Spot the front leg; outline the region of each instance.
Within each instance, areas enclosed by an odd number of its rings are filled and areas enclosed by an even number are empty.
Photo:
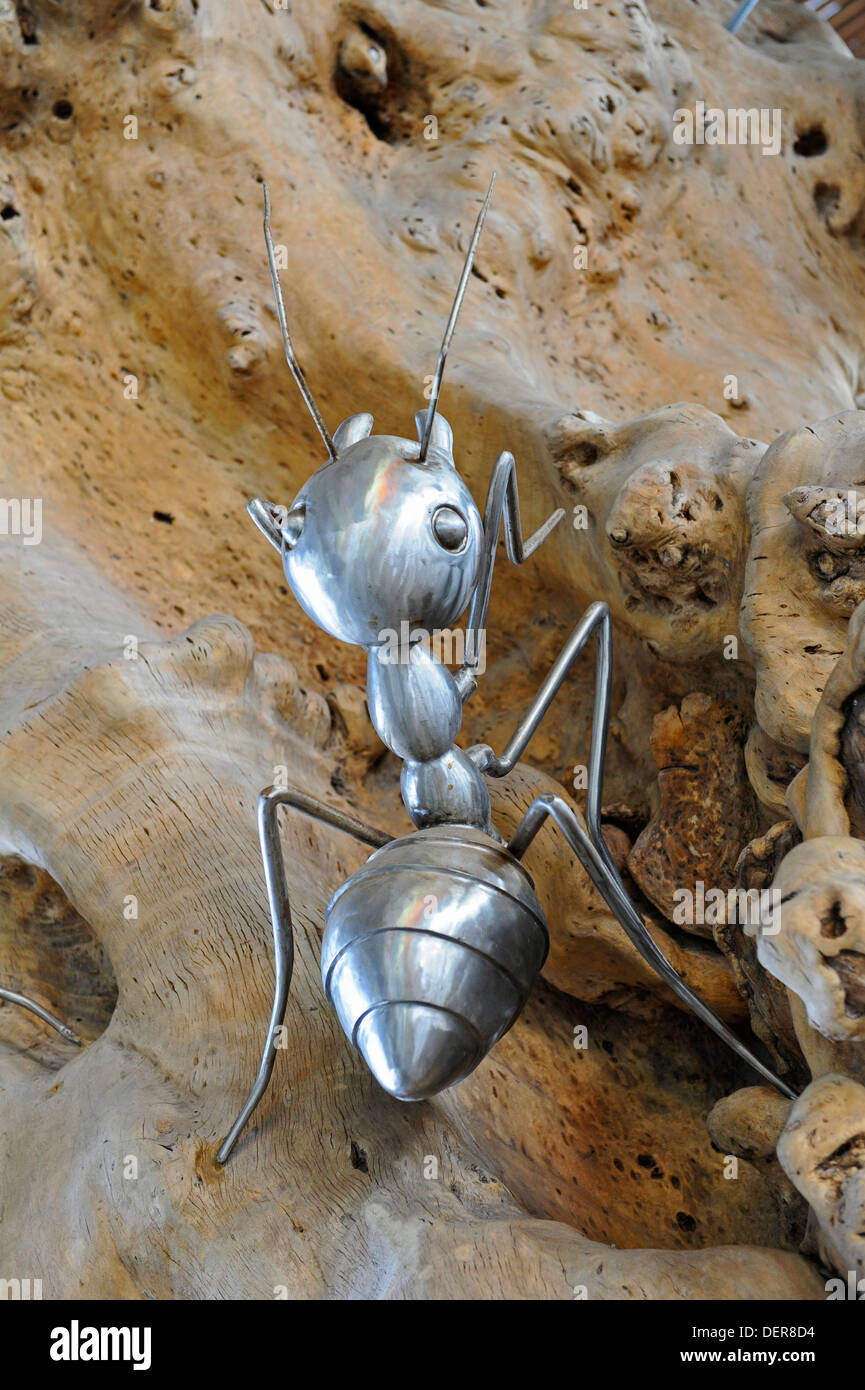
[[[564,510],[559,507],[528,540],[523,541],[520,518],[514,456],[504,450],[499,456],[492,471],[484,512],[484,548],[479,576],[472,600],[466,633],[465,659],[457,676],[464,702],[476,687],[476,674],[479,661],[479,634],[485,629],[499,532],[504,519],[506,551],[511,564],[519,565],[537,549],[564,516]]]
[[[45,1007],[29,997],[6,988],[0,988],[0,1000],[14,1004],[24,1008],[51,1026],[68,1041],[81,1047],[83,1041],[70,1027],[48,1011]]]
[[[590,750],[586,813],[589,831],[594,841],[603,844],[600,821],[601,796],[612,678],[612,629],[609,608],[606,603],[596,602],[589,607],[576,625],[502,754],[498,758],[488,745],[476,745],[467,751],[478,768],[489,776],[502,777],[511,771],[520,758],[572,666],[592,635],[597,647],[594,702]]]

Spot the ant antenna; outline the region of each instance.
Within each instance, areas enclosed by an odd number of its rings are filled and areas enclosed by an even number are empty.
[[[428,410],[420,445],[419,462],[424,463],[429,444],[441,386],[446,357],[453,335],[458,314],[461,307],[483,225],[492,197],[496,176],[493,171],[487,193],[477,219],[468,249],[453,304],[440,349],[433,379]]]
[[[316,426],[326,446],[331,463],[337,459],[333,442],[321,415],[295,354],[289,331],[270,227],[270,200],[268,186],[264,181],[264,213],[263,224],[268,260],[276,304],[278,318],[283,340],[286,361]]]
[[[758,0],[742,0],[734,14],[724,27],[729,33],[736,33],[746,19],[757,5]]]

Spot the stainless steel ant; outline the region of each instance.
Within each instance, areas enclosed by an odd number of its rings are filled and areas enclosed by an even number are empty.
[[[322,983],[345,1031],[385,1090],[401,1100],[425,1100],[468,1076],[517,1018],[547,956],[549,937],[543,912],[521,858],[548,817],[556,824],[640,953],[681,999],[765,1079],[789,1096],[795,1096],[698,998],[665,959],[629,899],[601,833],[601,794],[612,668],[612,633],[608,605],[594,602],[583,614],[500,757],[486,744],[463,751],[456,743],[464,705],[477,687],[479,643],[486,621],[498,536],[503,521],[509,561],[521,565],[562,519],[560,509],[525,542],[522,536],[513,456],[503,451],[493,468],[483,519],[454,464],[452,430],[437,410],[444,366],[494,185],[494,175],[473,231],[437,362],[428,407],[414,416],[419,441],[372,434],[372,415],[353,414],[330,436],[293,350],[272,243],[268,190],[264,188],[264,234],[286,360],[327,450],[328,459],[309,479],[288,509],[257,498],[248,507],[252,519],[281,555],[287,583],[303,609],[330,635],[368,650],[367,698],[370,718],[384,744],[402,760],[401,793],[415,831],[396,840],[294,789],[267,788],[259,797],[258,824],[274,939],[277,984],[258,1077],[216,1157],[224,1164],[270,1081],[294,962],[291,915],[277,822],[279,806],[290,806],[376,847],[366,864],[335,892],[327,910],[322,952]],[[597,644],[595,694],[585,821],[560,796],[545,794],[534,799],[507,845],[492,824],[486,777],[503,777],[514,767],[589,637]],[[419,635],[447,629],[470,605],[463,663],[453,675]],[[385,634],[412,630],[396,656]]]

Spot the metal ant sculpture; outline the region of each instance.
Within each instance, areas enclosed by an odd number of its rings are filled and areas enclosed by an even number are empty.
[[[366,864],[335,892],[327,910],[321,962],[324,988],[346,1033],[385,1090],[401,1100],[424,1100],[464,1079],[518,1017],[547,955],[549,937],[544,915],[521,859],[548,817],[556,824],[640,953],[681,999],[765,1079],[789,1096],[795,1096],[686,985],[655,944],[628,896],[601,834],[601,795],[612,669],[612,633],[608,606],[596,601],[583,614],[500,757],[483,743],[464,751],[456,745],[464,705],[477,687],[479,637],[485,628],[498,536],[503,520],[509,561],[521,565],[565,515],[559,510],[525,542],[522,536],[513,456],[503,451],[493,468],[483,519],[454,464],[452,430],[437,410],[443,370],[494,185],[494,175],[473,231],[437,362],[427,409],[414,416],[419,441],[372,434],[372,415],[353,414],[330,436],[293,351],[273,249],[268,190],[264,188],[264,233],[286,360],[328,452],[328,459],[309,479],[288,509],[257,498],[247,506],[252,519],[281,555],[288,585],[307,614],[330,635],[368,650],[367,698],[371,720],[384,744],[402,760],[401,793],[415,832],[395,839],[296,790],[267,788],[258,799],[258,824],[274,940],[276,979],[272,1011],[257,1079],[216,1156],[224,1164],[270,1081],[292,973],[293,947],[290,906],[277,822],[278,807],[287,805],[376,847]],[[590,636],[598,648],[585,822],[557,795],[536,796],[507,845],[492,824],[486,777],[503,777],[514,767]],[[415,625],[427,633],[448,628],[470,604],[463,665],[453,675],[421,640],[408,641],[396,660],[383,635]]]

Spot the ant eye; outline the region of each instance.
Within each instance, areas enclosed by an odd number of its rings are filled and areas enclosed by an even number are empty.
[[[465,519],[455,508],[446,505],[438,507],[432,518],[432,530],[439,544],[445,549],[451,552],[458,552],[464,547],[468,537],[468,525]]]
[[[294,549],[302,534],[306,517],[306,506],[302,502],[286,514],[281,524],[281,532],[285,548],[289,550]]]

